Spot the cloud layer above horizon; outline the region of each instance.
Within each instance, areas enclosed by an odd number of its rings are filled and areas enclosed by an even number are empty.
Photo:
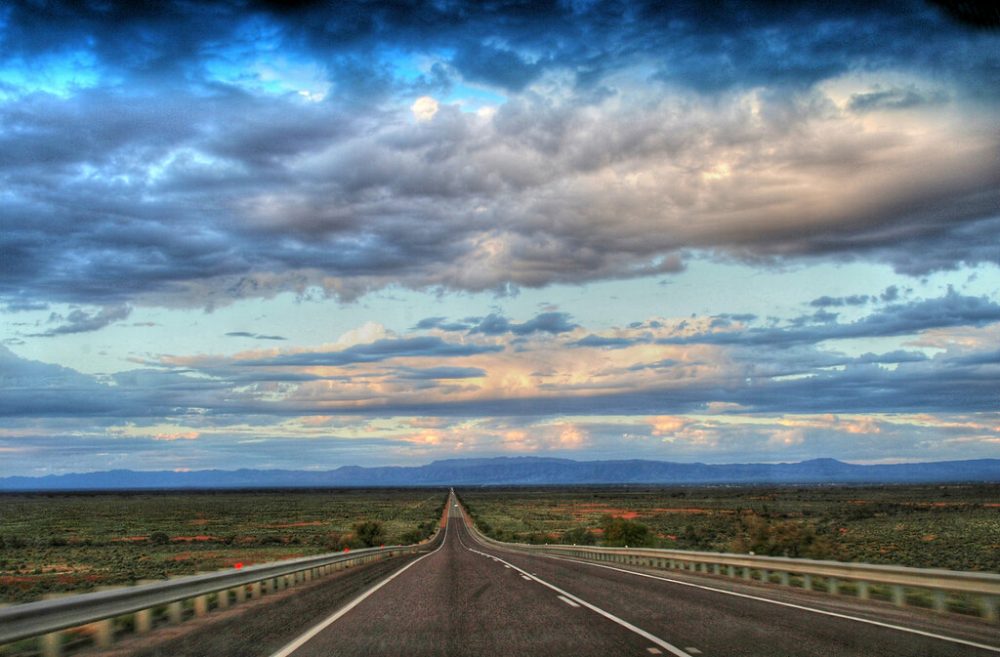
[[[0,234],[0,453],[10,456],[0,474],[128,467],[296,466],[322,454],[326,464],[407,462],[435,456],[549,450],[587,455],[716,460],[766,460],[830,456],[864,461],[995,455],[1000,444],[1000,247],[1000,31],[958,20],[948,3],[885,6],[803,3],[792,9],[767,3],[540,2],[278,3],[235,1],[226,3],[11,3],[0,9]],[[722,271],[769,281],[750,296],[746,280],[719,283]]]

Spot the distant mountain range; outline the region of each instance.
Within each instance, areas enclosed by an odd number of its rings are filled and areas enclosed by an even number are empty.
[[[0,477],[0,491],[66,491],[164,489],[216,489],[281,488],[535,485],[612,484],[778,484],[1000,482],[1000,459],[995,459],[880,465],[854,465],[831,459],[815,459],[798,463],[717,465],[639,460],[583,461],[555,458],[523,457],[439,460],[426,465],[411,467],[371,467],[347,466],[325,471],[267,470],[211,470],[184,472],[119,470],[38,477]]]

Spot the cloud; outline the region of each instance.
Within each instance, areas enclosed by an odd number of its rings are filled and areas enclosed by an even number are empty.
[[[809,305],[818,308],[852,306],[858,306],[866,304],[873,299],[868,295],[852,295],[844,297],[832,297],[824,295],[809,302]]]
[[[902,89],[888,89],[859,94],[853,94],[849,102],[850,109],[857,112],[865,112],[877,110],[892,110],[911,109],[923,106],[943,104],[948,101],[947,95],[941,92],[923,92],[912,87]]]
[[[141,10],[107,5],[12,5],[5,15],[0,130],[0,176],[6,194],[0,210],[0,298],[8,305],[60,302],[118,307],[124,304],[213,307],[248,297],[314,293],[350,300],[391,285],[424,290],[498,291],[679,272],[691,255],[769,265],[803,259],[872,260],[911,275],[1000,260],[993,246],[998,240],[994,62],[996,35],[967,32],[937,10],[806,4],[789,13],[759,2],[721,13],[714,5],[556,3],[524,10],[506,3],[472,3],[455,12],[433,5],[312,4],[285,10],[268,3],[218,3],[211,7],[167,1]],[[884,113],[902,108],[920,109],[911,122]]]
[[[851,323],[838,323],[834,314],[814,315],[796,322],[790,327],[751,328],[742,330],[705,332],[677,337],[668,337],[657,340],[661,344],[695,344],[790,346],[796,344],[813,344],[827,340],[869,338],[908,335],[935,328],[963,326],[981,326],[1000,321],[1000,305],[985,297],[964,296],[950,289],[945,296],[906,304],[891,305]],[[811,319],[819,323],[807,324],[804,319]]]
[[[590,334],[574,342],[570,343],[570,346],[594,348],[607,348],[616,349],[631,346],[638,343],[641,339],[637,339],[620,337],[609,337]]]
[[[50,321],[65,321],[65,323],[43,332],[30,335],[34,337],[50,337],[69,334],[97,331],[117,321],[126,319],[132,312],[131,306],[125,305],[105,307],[90,313],[80,309],[74,309],[65,318],[60,315],[52,314]]]
[[[288,340],[285,337],[276,335],[266,335],[258,334],[242,331],[236,331],[232,332],[227,332],[224,336],[231,337],[247,338],[261,340],[281,341]]]
[[[459,379],[484,377],[487,373],[484,369],[472,367],[435,367],[422,369],[404,368],[397,370],[401,378],[405,379],[424,380]]]
[[[546,333],[554,335],[571,331],[578,326],[570,321],[570,314],[561,312],[545,312],[523,323],[514,323],[499,314],[492,314],[484,318],[469,329],[469,334],[482,334],[490,336],[495,336],[509,333],[520,336],[529,335],[535,333]]]
[[[375,340],[373,343],[357,344],[338,351],[308,351],[287,353],[265,358],[256,358],[239,361],[236,363],[243,367],[299,366],[342,366],[360,363],[372,363],[397,358],[414,358],[419,357],[450,358],[498,352],[503,350],[503,346],[451,343],[437,337],[413,337],[409,338]]]

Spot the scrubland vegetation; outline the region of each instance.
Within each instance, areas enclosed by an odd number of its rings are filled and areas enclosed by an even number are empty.
[[[538,543],[650,547],[742,553],[966,570],[1000,572],[1000,485],[841,487],[830,486],[754,488],[738,487],[657,488],[627,487],[461,490],[461,497],[482,531],[498,540]]]
[[[0,496],[0,602],[25,602],[51,593],[86,590],[105,585],[117,585],[269,561],[384,544],[416,543],[432,534],[439,521],[446,499],[446,490],[404,490],[362,490],[109,494],[12,494]]]

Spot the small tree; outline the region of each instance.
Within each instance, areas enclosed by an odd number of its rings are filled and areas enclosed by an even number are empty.
[[[576,545],[596,545],[596,536],[588,528],[582,527],[577,527],[564,532],[561,539],[562,543]]]
[[[648,545],[651,541],[651,533],[646,525],[632,521],[605,515],[602,521],[605,544],[609,546],[627,546],[636,547]]]
[[[150,542],[156,545],[167,545],[170,541],[170,537],[166,533],[161,531],[157,531],[152,533],[149,538]]]
[[[354,531],[359,541],[368,547],[374,547],[384,544],[385,540],[385,532],[381,522],[377,521],[365,521],[354,525]]]

